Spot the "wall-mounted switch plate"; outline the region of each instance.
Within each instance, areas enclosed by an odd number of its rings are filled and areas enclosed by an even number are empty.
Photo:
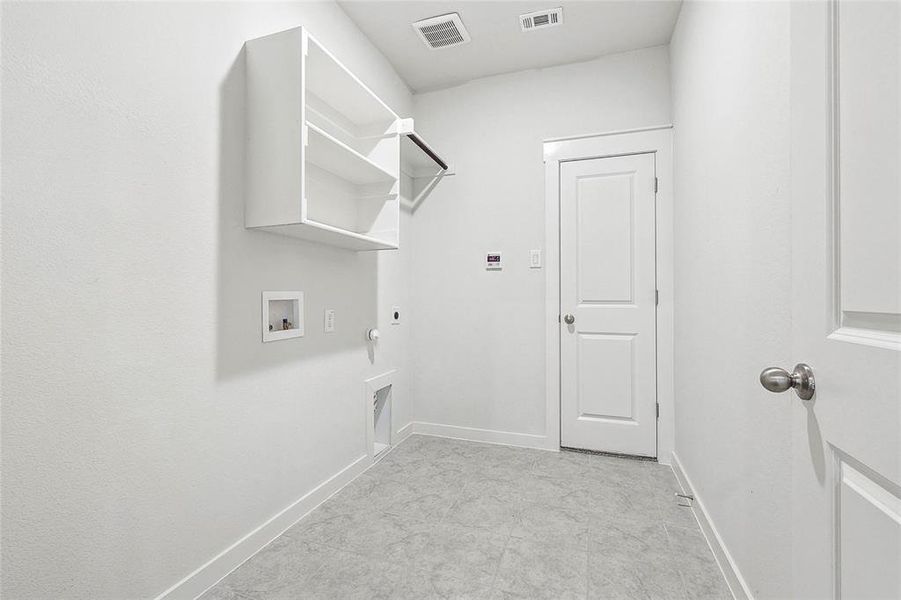
[[[324,330],[326,333],[335,332],[335,309],[326,309],[324,313]]]
[[[400,324],[401,320],[401,311],[399,306],[393,306],[391,310],[391,324],[396,325]]]
[[[534,249],[530,251],[530,262],[529,266],[533,269],[537,269],[541,268],[541,249]]]

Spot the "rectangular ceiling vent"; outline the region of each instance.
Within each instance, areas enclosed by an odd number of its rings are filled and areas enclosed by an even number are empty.
[[[451,13],[414,22],[412,25],[424,43],[431,49],[445,48],[462,44],[470,41],[470,36],[457,13]]]
[[[522,31],[528,31],[555,26],[562,24],[563,18],[563,12],[561,7],[553,9],[538,11],[520,15],[520,23]]]

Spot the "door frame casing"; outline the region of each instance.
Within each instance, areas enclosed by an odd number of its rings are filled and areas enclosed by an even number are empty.
[[[559,450],[561,434],[560,315],[560,166],[562,162],[637,154],[654,153],[658,187],[656,198],[656,280],[659,299],[656,314],[656,355],[657,401],[659,405],[659,418],[657,422],[657,461],[663,464],[671,464],[674,446],[673,311],[673,222],[673,187],[672,124],[653,127],[545,140],[543,144],[545,168],[545,242],[546,288],[546,427],[548,447]]]

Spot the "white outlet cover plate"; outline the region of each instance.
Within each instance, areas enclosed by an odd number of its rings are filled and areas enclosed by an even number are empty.
[[[530,268],[537,269],[541,268],[541,249],[534,249],[530,251]]]
[[[335,309],[326,309],[324,312],[324,333],[330,333],[335,331]]]

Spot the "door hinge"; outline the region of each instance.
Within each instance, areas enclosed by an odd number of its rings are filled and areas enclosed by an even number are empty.
[[[660,410],[659,403],[660,402],[656,403],[656,416],[659,421]]]
[[[658,306],[659,304],[659,290],[655,290],[655,306]]]
[[[658,191],[659,187],[659,181],[657,177],[655,177],[654,182],[654,189],[655,195]]]

